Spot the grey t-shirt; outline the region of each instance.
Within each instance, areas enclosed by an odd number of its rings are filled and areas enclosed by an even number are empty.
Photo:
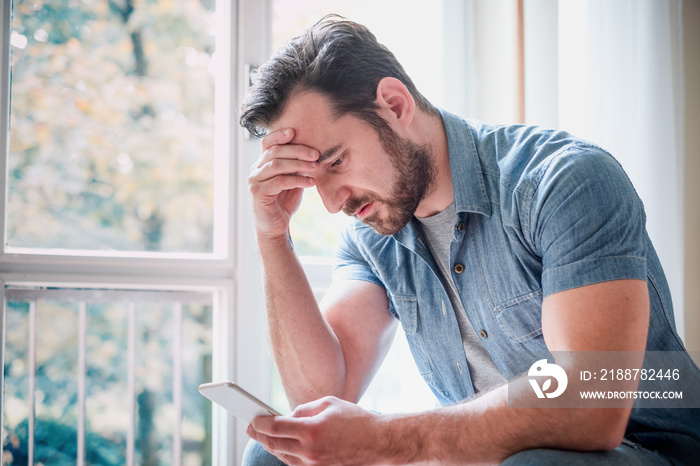
[[[430,217],[417,218],[421,224],[433,256],[441,272],[441,280],[448,294],[450,301],[455,312],[473,385],[477,393],[486,391],[507,381],[499,370],[482,344],[468,319],[460,297],[457,293],[450,271],[450,247],[453,240],[453,233],[455,214],[454,202],[443,211]]]

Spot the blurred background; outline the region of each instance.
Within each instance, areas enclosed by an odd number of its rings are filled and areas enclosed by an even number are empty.
[[[232,378],[281,411],[287,411],[286,399],[267,348],[259,267],[248,206],[246,177],[261,145],[238,129],[236,114],[251,68],[265,61],[273,51],[330,12],[367,25],[398,57],[422,93],[436,105],[465,117],[506,124],[519,123],[561,128],[607,148],[624,165],[647,209],[649,231],[672,287],[677,327],[688,348],[700,352],[700,186],[694,181],[700,174],[700,8],[698,0],[371,0],[15,0],[2,3],[2,104],[4,188],[0,194],[2,247],[0,261],[3,307],[1,464],[103,464],[186,465],[237,464],[247,439],[243,427],[197,393],[199,383]],[[292,223],[292,239],[318,298],[329,284],[333,246],[347,218],[327,213],[314,189],[309,189]],[[393,348],[360,405],[385,413],[426,410],[436,403],[416,369],[402,333],[398,331]]]

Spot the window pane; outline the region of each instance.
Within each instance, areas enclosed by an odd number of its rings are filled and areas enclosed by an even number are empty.
[[[212,59],[214,48],[214,0],[143,1],[17,0],[13,2],[13,18],[11,38],[12,68],[7,228],[10,247],[173,252],[213,252],[214,82]]]
[[[210,465],[212,438],[211,403],[197,392],[198,385],[212,380],[212,301],[210,293],[136,292],[101,290],[29,290],[7,289],[5,344],[5,401],[3,405],[2,464],[26,464],[31,453],[37,464],[77,464],[81,413],[84,412],[84,456],[86,464],[123,465],[130,455],[138,464],[173,465],[176,454],[185,465]],[[85,333],[81,335],[80,318],[86,322]],[[32,350],[31,333],[36,335],[36,348]],[[32,398],[36,412],[32,418]],[[84,341],[84,352],[81,356],[81,341]],[[33,353],[37,364],[31,363]]]

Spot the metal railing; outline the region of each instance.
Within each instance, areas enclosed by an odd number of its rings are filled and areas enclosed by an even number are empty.
[[[77,425],[76,465],[83,466],[86,462],[86,407],[89,395],[87,391],[88,375],[88,338],[89,322],[88,307],[96,302],[123,303],[127,322],[127,372],[126,376],[127,406],[129,419],[126,434],[126,452],[125,463],[130,466],[135,464],[137,455],[137,382],[136,378],[137,356],[137,306],[145,302],[167,303],[172,308],[172,432],[172,464],[179,466],[182,462],[183,443],[182,430],[183,398],[183,349],[184,305],[191,304],[211,306],[212,296],[211,292],[83,289],[47,289],[7,288],[5,292],[4,313],[8,303],[24,303],[28,304],[27,321],[28,330],[27,353],[27,450],[28,464],[34,464],[37,420],[37,325],[38,303],[49,302],[69,303],[77,308],[77,395],[76,399]],[[5,393],[3,393],[3,432],[5,425]],[[4,346],[2,350],[7,365],[9,355]],[[4,437],[0,447],[0,459],[3,455]],[[3,331],[10,332],[14,330],[5,326]],[[124,400],[114,400],[118,404]],[[58,321],[55,328],[60,329]]]

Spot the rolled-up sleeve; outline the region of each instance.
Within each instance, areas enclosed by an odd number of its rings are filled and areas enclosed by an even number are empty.
[[[339,242],[336,248],[335,253],[332,280],[359,280],[371,282],[383,287],[384,285],[371,265],[362,253],[358,240],[356,230],[352,225],[343,231]]]
[[[646,279],[646,256],[647,240],[643,205],[627,176],[614,158],[595,146],[575,145],[551,156],[542,165],[537,186],[533,193],[530,214],[530,229],[535,248],[542,256],[542,284],[544,296],[569,289],[605,281],[624,279]]]

